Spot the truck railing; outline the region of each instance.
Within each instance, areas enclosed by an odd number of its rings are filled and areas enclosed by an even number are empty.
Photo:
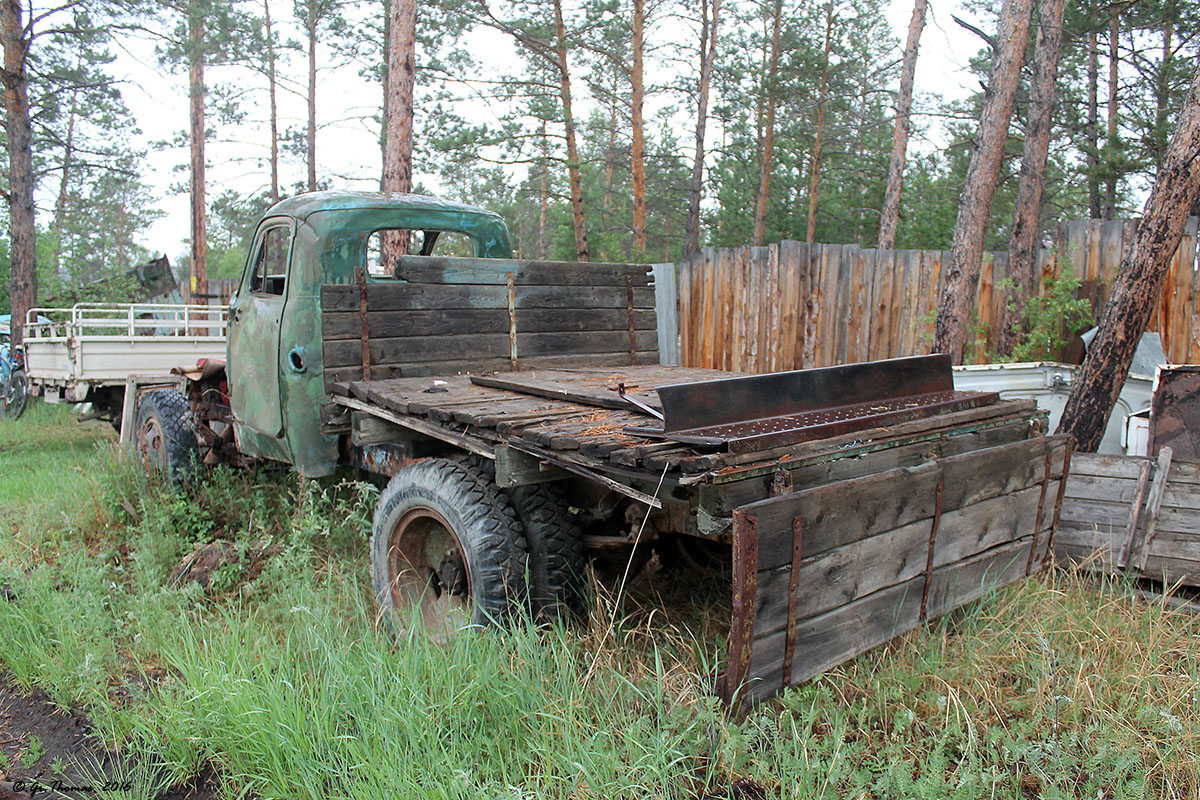
[[[86,302],[67,307],[48,307],[32,308],[27,312],[24,337],[28,339],[54,339],[59,338],[156,336],[225,339],[228,316],[228,306],[171,304],[123,304]]]

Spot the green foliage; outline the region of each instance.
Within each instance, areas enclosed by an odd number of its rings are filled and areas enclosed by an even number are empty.
[[[1195,695],[1200,618],[1140,600],[1126,584],[1060,572],[1000,591],[788,692],[742,719],[726,717],[709,691],[720,639],[684,631],[675,610],[652,605],[612,622],[602,594],[591,619],[545,629],[519,624],[511,632],[464,636],[441,648],[416,635],[395,643],[374,625],[363,543],[375,493],[365,484],[219,471],[190,497],[137,477],[137,462],[84,446],[78,477],[83,488],[64,500],[44,492],[30,502],[59,509],[29,524],[26,506],[14,517],[12,495],[0,497],[0,514],[13,522],[13,534],[0,541],[0,584],[11,586],[16,599],[0,604],[0,660],[21,684],[43,686],[60,703],[87,708],[102,735],[129,756],[120,773],[151,795],[213,762],[232,795],[308,798],[336,796],[692,798],[752,793],[751,780],[770,798],[1184,797],[1200,791],[1200,702]],[[180,525],[180,540],[219,536],[242,542],[272,536],[281,547],[255,578],[242,577],[205,597],[196,586],[156,585],[138,563],[150,534],[169,535],[168,524]],[[98,436],[99,426],[83,437],[68,416],[38,420],[39,446],[52,450]],[[29,464],[28,470],[58,476],[62,458]]]
[[[1073,336],[1093,326],[1095,322],[1090,300],[1076,296],[1082,282],[1073,274],[1064,274],[1056,277],[1052,276],[1045,280],[1042,294],[1028,300],[1022,313],[1024,323],[1010,357],[995,360],[1024,361],[1053,360],[1059,358]]]

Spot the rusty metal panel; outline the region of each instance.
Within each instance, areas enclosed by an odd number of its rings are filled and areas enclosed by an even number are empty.
[[[1070,453],[1069,436],[1041,437],[943,458],[915,467],[896,469],[778,496],[744,506],[734,511],[734,605],[729,664],[719,685],[724,699],[740,709],[806,680],[919,625],[1043,567],[1053,539]]]
[[[1152,400],[1150,422],[1150,455],[1156,454],[1164,446],[1171,446],[1176,459],[1190,461],[1200,461],[1200,365],[1181,365],[1159,367]]]
[[[840,366],[666,386],[658,389],[664,412],[663,427],[633,426],[627,432],[658,437],[700,446],[723,447],[734,453],[746,453],[934,415],[992,404],[999,398],[995,393],[955,392],[949,356],[935,355],[892,359]]]

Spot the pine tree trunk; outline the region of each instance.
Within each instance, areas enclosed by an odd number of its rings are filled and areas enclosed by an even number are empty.
[[[383,192],[408,193],[412,191],[413,123],[413,103],[415,88],[416,4],[413,0],[391,0],[389,11],[390,16],[391,46],[388,53],[387,94],[386,102],[387,116],[384,122],[386,132],[382,184]],[[393,266],[400,257],[409,251],[409,235],[384,234],[381,244],[381,256],[385,264]]]
[[[1013,226],[1010,236],[1008,278],[1012,283],[999,341],[999,353],[1009,355],[1016,344],[1027,300],[1037,293],[1040,274],[1039,264],[1041,219],[1045,181],[1045,172],[1052,130],[1058,60],[1062,38],[1062,23],[1067,0],[1042,0],[1039,15],[1039,27],[1032,73],[1029,108]]]
[[[904,52],[894,121],[893,144],[889,165],[888,176],[881,212],[877,247],[881,250],[893,249],[895,242],[907,145],[911,124],[911,110],[913,98],[913,86],[920,39],[925,22],[927,0],[915,0]]]
[[[632,126],[631,161],[633,204],[633,234],[636,261],[644,261],[646,246],[645,146],[643,112],[644,92],[643,58],[645,17],[644,0],[633,0],[632,60],[631,81],[631,122]]]
[[[1096,30],[1091,30],[1088,35],[1087,78],[1087,103],[1085,129],[1089,218],[1098,220],[1101,215],[1100,186],[1100,169],[1098,127],[1098,36]]]
[[[989,79],[990,94],[986,97],[981,114],[977,146],[971,158],[960,203],[952,245],[946,269],[945,285],[935,322],[933,352],[949,353],[954,363],[961,363],[967,338],[969,317],[981,268],[984,243],[993,199],[1000,172],[1014,101],[1019,84],[1032,8],[1032,0],[1003,0],[996,40],[998,45]]]
[[[589,251],[583,210],[582,189],[579,158],[576,139],[576,131],[573,116],[569,68],[566,46],[567,39],[562,7],[562,0],[554,0],[557,67],[560,79],[560,91],[567,148],[567,164],[572,208],[577,260],[584,262],[589,261]]]
[[[770,54],[764,83],[765,105],[765,120],[763,125],[762,144],[760,156],[760,179],[755,213],[752,243],[757,246],[763,244],[765,236],[765,219],[767,211],[773,161],[776,103],[776,84],[782,21],[782,0],[776,0],[773,10]]]
[[[1078,449],[1092,453],[1098,448],[1114,405],[1127,376],[1134,353],[1161,294],[1170,260],[1179,246],[1188,214],[1200,197],[1200,67],[1194,75],[1161,168],[1131,242],[1126,251],[1110,297],[1102,313],[1098,332],[1091,344],[1063,413],[1058,432],[1072,434]]]
[[[1116,212],[1116,200],[1118,177],[1116,154],[1121,150],[1118,138],[1118,122],[1119,118],[1118,97],[1119,65],[1119,13],[1115,9],[1111,12],[1109,31],[1109,60],[1106,151],[1107,155],[1105,169],[1105,190],[1103,219],[1113,219]]]
[[[806,241],[810,243],[814,242],[818,201],[819,177],[822,160],[822,154],[828,87],[828,81],[834,1],[829,0],[826,11],[826,21],[822,71],[817,113],[817,121],[814,145],[811,158],[808,211],[806,231]]]
[[[205,108],[204,55],[205,29],[204,14],[193,5],[189,10],[189,82],[191,167],[190,186],[191,208],[191,275],[190,293],[193,298],[207,293],[207,224],[206,215]]]
[[[547,225],[549,199],[548,184],[548,161],[549,149],[547,137],[546,124],[544,120],[541,122],[540,137],[543,156],[540,165],[540,179],[538,233],[539,256],[540,260],[548,260],[548,248]]]
[[[709,94],[717,40],[717,30],[721,0],[702,0],[700,49],[701,57],[695,142],[695,146],[689,195],[688,215],[686,220],[683,253],[685,259],[699,250],[699,223],[705,149],[705,134],[707,122]]]
[[[269,91],[270,139],[271,205],[280,202],[279,175],[278,118],[277,99],[276,58],[269,0],[263,0],[264,14],[267,42],[267,60]]]
[[[308,72],[306,154],[308,191],[317,191],[316,151],[316,122],[317,42],[317,25],[316,0],[309,0],[306,24],[308,39]],[[415,27],[415,0],[413,10],[413,23]],[[411,114],[409,124],[411,129]]]
[[[4,51],[4,70],[2,76],[5,98],[7,145],[9,160],[9,217],[11,254],[10,295],[12,320],[11,339],[14,344],[21,343],[26,312],[37,302],[36,237],[34,210],[34,181],[32,151],[32,129],[29,111],[27,61],[30,42],[26,39],[22,21],[22,5],[20,0],[0,0],[0,43]]]

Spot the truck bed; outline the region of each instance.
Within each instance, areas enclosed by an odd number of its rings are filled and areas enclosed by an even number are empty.
[[[629,366],[501,373],[502,380],[532,385],[548,394],[555,388],[565,395],[560,399],[477,385],[467,375],[454,375],[343,382],[331,387],[338,403],[490,457],[498,444],[507,446],[562,467],[589,470],[645,492],[654,490],[661,478],[668,487],[704,484],[724,487],[707,499],[712,514],[726,516],[735,506],[767,496],[769,480],[780,470],[796,476],[798,485],[811,485],[852,475],[865,454],[885,450],[895,452],[871,460],[871,468],[914,465],[930,458],[1023,439],[1037,432],[1039,413],[1031,400],[1013,400],[751,453],[715,452],[711,449],[628,434],[625,427],[644,425],[650,417],[633,411],[599,407],[593,403],[604,398],[617,399],[616,386],[653,406],[658,401],[654,391],[660,386],[732,376],[722,371],[662,366]],[[589,402],[572,402],[570,394]]]

